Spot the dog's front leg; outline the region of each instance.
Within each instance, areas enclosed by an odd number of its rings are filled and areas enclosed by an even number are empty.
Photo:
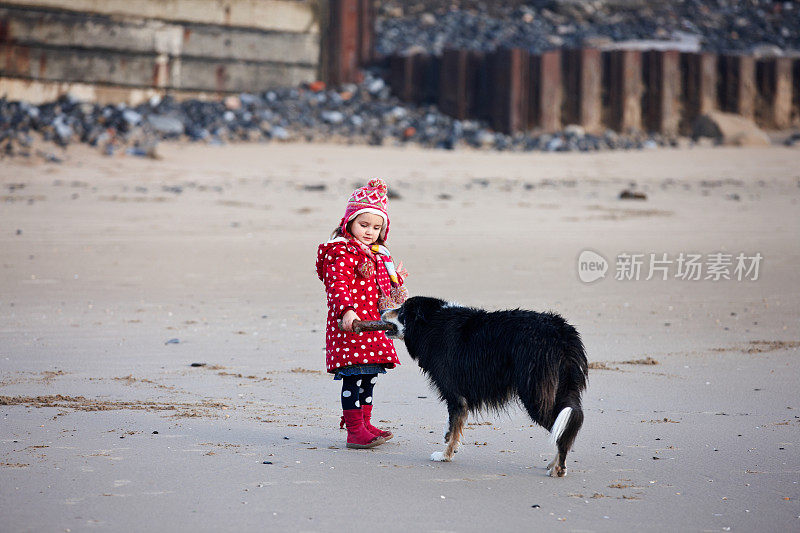
[[[449,430],[445,436],[446,444],[446,449],[442,452],[434,452],[431,456],[431,460],[436,461],[451,461],[453,456],[456,452],[462,435],[464,425],[467,419],[468,411],[466,401],[462,396],[454,401],[448,400],[449,424]]]

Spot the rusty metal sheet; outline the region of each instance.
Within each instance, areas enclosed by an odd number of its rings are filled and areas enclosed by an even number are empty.
[[[792,85],[793,89],[792,106],[792,117],[791,121],[792,125],[796,125],[800,124],[800,58],[793,58],[792,63]]]
[[[388,61],[389,67],[389,83],[393,93],[396,96],[401,100],[407,102],[414,102],[413,71],[413,56],[409,56],[397,54],[389,57]]]
[[[491,121],[493,129],[506,133],[515,133],[527,129],[530,75],[529,66],[530,59],[527,51],[520,49],[501,49],[492,54],[486,59],[492,63],[490,70],[492,78],[491,95]]]
[[[370,0],[358,0],[358,62],[361,67],[370,64],[374,59],[374,51],[375,31],[374,27],[375,21],[375,14],[374,3]]]
[[[326,82],[331,85],[338,85],[357,81],[358,77],[359,55],[359,0],[329,0],[329,23],[327,45],[327,55],[328,61],[327,74],[328,78]]]
[[[468,57],[466,49],[445,49],[442,54],[440,75],[439,106],[441,111],[455,118],[463,120],[467,118],[468,105],[467,100],[467,75]]]

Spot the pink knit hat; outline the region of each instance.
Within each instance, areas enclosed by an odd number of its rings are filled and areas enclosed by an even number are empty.
[[[349,234],[346,229],[347,223],[353,220],[361,213],[371,213],[380,216],[384,222],[380,235],[384,242],[388,239],[389,219],[386,207],[387,203],[387,186],[384,181],[379,178],[372,178],[366,186],[354,190],[346,206],[346,211],[341,223],[342,231]]]

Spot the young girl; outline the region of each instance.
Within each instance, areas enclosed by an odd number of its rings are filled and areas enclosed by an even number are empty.
[[[392,342],[382,331],[358,333],[351,332],[353,320],[379,320],[381,310],[399,307],[408,296],[402,280],[407,274],[400,264],[397,270],[387,249],[383,246],[388,237],[389,219],[386,208],[387,200],[387,185],[378,178],[369,181],[368,185],[355,190],[348,201],[344,217],[327,242],[319,246],[315,270],[326,288],[328,309],[326,332],[326,364],[328,372],[334,374],[334,380],[342,380],[341,402],[343,411],[342,424],[347,426],[347,448],[372,448],[393,437],[392,432],[379,430],[370,424],[373,396],[373,390],[378,374],[386,373],[386,369],[400,364]]]

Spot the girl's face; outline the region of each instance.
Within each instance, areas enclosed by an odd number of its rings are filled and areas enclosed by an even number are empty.
[[[367,245],[371,245],[375,243],[379,237],[383,223],[383,218],[373,213],[360,213],[352,222],[350,228],[350,233],[359,241]]]

